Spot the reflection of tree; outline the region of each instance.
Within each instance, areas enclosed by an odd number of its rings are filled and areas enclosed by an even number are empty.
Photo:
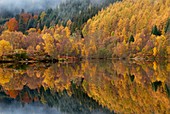
[[[84,83],[83,81],[83,86],[88,95],[97,101],[104,106],[108,107],[111,110],[115,110],[116,112],[139,113],[143,112],[148,113],[150,112],[161,113],[170,109],[170,99],[168,98],[169,92],[169,82],[168,71],[166,71],[166,63],[164,64],[157,64],[157,68],[155,70],[152,63],[153,62],[141,63],[143,62],[133,63],[135,62],[129,63],[117,61],[113,61],[113,63],[110,68],[107,67],[94,64],[88,64],[90,65],[86,68],[87,70],[96,66],[95,71],[96,69],[95,75],[91,76],[90,77],[90,73],[86,73],[85,76]],[[111,68],[113,70],[108,70]],[[110,72],[108,74],[108,71],[112,71]]]
[[[165,84],[165,89],[167,93],[169,98],[170,98],[170,86],[169,88],[167,84]]]
[[[157,81],[152,83],[152,87],[154,91],[157,91],[158,87],[159,87],[163,84],[162,83],[161,81]]]
[[[156,62],[137,62],[131,61],[128,63],[124,61],[113,61],[113,62],[104,60],[106,61],[83,61],[80,63],[67,63],[48,65],[33,64],[23,69],[2,68],[0,70],[0,77],[2,89],[5,92],[1,94],[4,98],[4,94],[11,98],[16,98],[22,102],[26,102],[39,101],[43,103],[51,106],[60,107],[64,112],[73,111],[88,113],[88,112],[92,106],[92,109],[97,109],[98,105],[94,103],[94,100],[104,107],[106,107],[110,110],[114,110],[121,113],[125,112],[130,113],[142,113],[140,112],[149,113],[153,112],[156,113],[162,113],[170,109],[170,79],[168,74],[170,73],[168,69],[169,64],[163,62],[160,64]]]
[[[87,114],[91,113],[93,111],[98,111],[109,114],[109,113],[113,113],[108,110],[109,109],[104,108],[91,98],[88,97],[86,93],[83,92],[82,87],[78,86],[75,85],[77,84],[72,83],[71,90],[73,94],[70,96],[65,89],[63,92],[58,93],[51,90],[49,88],[45,90],[42,86],[38,89],[30,89],[29,87],[25,86],[23,88],[19,93],[16,99],[21,102],[27,103],[30,102],[40,101],[41,103],[45,103],[52,107],[56,107],[60,109],[63,112],[68,113],[81,114],[79,113]],[[0,99],[5,100],[3,99],[11,101],[15,99],[13,99],[8,97],[4,92],[0,92]]]

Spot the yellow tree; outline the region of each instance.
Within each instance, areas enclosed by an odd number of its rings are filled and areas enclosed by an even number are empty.
[[[0,43],[0,56],[1,56],[8,54],[11,50],[12,52],[12,47],[10,43],[9,42],[5,40],[1,40]]]
[[[42,37],[45,43],[45,48],[44,46],[45,49],[46,54],[47,53],[54,58],[56,57],[56,52],[55,48],[54,39],[49,33],[47,33],[42,36],[44,37]]]
[[[68,27],[65,27],[65,29],[66,37],[69,38],[71,33]]]

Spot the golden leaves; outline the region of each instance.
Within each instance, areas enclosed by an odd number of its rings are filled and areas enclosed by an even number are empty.
[[[8,71],[9,70],[5,70],[1,68],[0,69],[0,85],[4,86],[4,84],[9,83],[11,78],[13,77],[13,73]]]
[[[11,50],[12,52],[12,47],[9,42],[5,40],[1,40],[0,43],[0,56],[2,56],[9,53]]]
[[[153,49],[153,55],[156,56],[157,54],[157,48],[155,46]]]
[[[124,0],[124,1],[112,4],[107,8],[106,9],[99,12],[98,15],[94,16],[93,18],[88,20],[83,29],[83,34],[85,35],[86,39],[89,39],[88,44],[92,38],[96,45],[96,47],[100,47],[97,49],[104,48],[100,45],[104,44],[103,41],[109,37],[111,37],[113,41],[114,40],[118,40],[116,41],[120,44],[112,46],[113,50],[110,51],[112,51],[114,56],[118,57],[116,56],[124,55],[117,52],[116,53],[116,49],[119,49],[118,46],[122,45],[123,48],[123,43],[127,43],[127,42],[131,35],[133,35],[135,39],[134,43],[132,44],[128,50],[123,49],[123,53],[127,53],[129,50],[130,54],[126,54],[128,58],[131,55],[135,56],[142,55],[146,55],[149,57],[156,55],[156,53],[152,54],[152,50],[154,46],[151,45],[152,43],[159,44],[159,46],[155,45],[157,49],[157,57],[165,56],[166,57],[167,56],[165,50],[167,44],[164,43],[168,38],[164,32],[165,31],[164,29],[166,22],[170,16],[168,12],[170,11],[170,7],[167,6],[165,1],[159,0],[156,1],[144,0],[143,1],[139,0],[133,1],[135,0]],[[161,36],[155,36],[151,35],[151,31],[153,26],[155,26],[155,24],[163,35]],[[112,32],[113,30],[114,32],[114,38],[112,34]],[[138,47],[139,48],[135,49],[137,45]],[[107,49],[107,46],[103,47]]]
[[[144,112],[149,113],[154,110],[155,112],[159,108],[160,113],[161,113],[170,108],[170,101],[166,93],[165,86],[164,88],[165,82],[169,80],[168,73],[169,64],[164,66],[162,66],[156,62],[150,62],[144,63],[136,62],[138,63],[133,62],[129,63],[117,61],[110,62],[112,61],[96,61],[95,63],[87,61],[83,61],[80,66],[77,64],[73,64],[69,65],[65,64],[56,64],[49,67],[45,69],[43,66],[41,70],[41,66],[36,67],[30,66],[25,72],[25,70],[21,72],[16,70],[13,72],[8,69],[0,69],[0,83],[5,90],[9,90],[8,93],[11,97],[16,97],[17,93],[16,89],[17,90],[22,90],[23,86],[26,85],[30,88],[38,88],[42,86],[45,88],[49,88],[58,92],[66,90],[71,94],[71,81],[81,86],[88,96],[91,97],[103,106],[121,113],[123,112],[132,113],[137,113]],[[159,86],[156,92],[152,89],[152,85],[151,83],[156,81],[161,81],[162,85]],[[42,95],[41,100],[44,104],[46,101]],[[134,76],[133,81],[130,77]]]
[[[48,53],[48,54],[53,56],[54,52],[56,51],[55,48],[54,43],[54,39],[49,33],[45,33],[42,37],[45,43],[45,47],[43,48],[45,48],[45,52]]]

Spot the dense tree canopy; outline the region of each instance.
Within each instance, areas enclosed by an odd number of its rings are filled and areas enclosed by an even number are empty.
[[[167,52],[168,51],[164,50],[168,45],[170,32],[169,29],[169,19],[170,15],[169,13],[170,9],[169,4],[170,6],[170,1],[160,0],[155,1],[153,0],[123,0],[125,1],[115,3],[104,10],[100,11],[97,15],[87,21],[87,23],[83,29],[83,34],[87,42],[90,42],[90,40],[93,40],[95,45],[96,45],[98,51],[96,52],[100,53],[100,49],[103,48],[108,49],[107,53],[112,52],[112,56],[125,57],[129,56],[134,57],[138,55],[139,56],[143,55],[147,56],[152,55],[152,51],[155,46],[158,51],[156,52],[158,52],[156,56],[166,56],[167,58]],[[130,48],[128,42],[132,42]]]
[[[13,53],[26,53],[31,56],[37,57],[37,55],[41,55],[39,57],[46,58],[49,56],[55,59],[57,59],[61,57],[66,58],[70,57],[85,58],[100,58],[104,59],[116,57],[117,58],[146,58],[144,59],[168,58],[170,51],[169,47],[170,25],[170,17],[169,13],[170,9],[169,7],[170,3],[169,1],[159,0],[155,1],[151,0],[142,0],[144,1],[136,0],[125,0],[117,2],[114,0],[109,0],[100,4],[95,4],[88,0],[76,0],[74,1],[67,1],[61,4],[55,9],[49,9],[38,14],[34,13],[26,13],[23,11],[19,14],[9,20],[5,25],[0,27],[0,32],[2,32],[0,39],[8,41],[13,48],[14,49]],[[7,25],[8,30],[5,29]],[[114,4],[109,4],[114,2]],[[106,8],[104,7],[109,6]]]

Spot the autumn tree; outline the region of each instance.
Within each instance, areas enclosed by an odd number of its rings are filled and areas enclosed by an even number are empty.
[[[148,44],[153,44],[148,42],[149,41],[155,43],[156,43],[156,40],[152,37],[154,36],[158,36],[165,35],[167,42],[169,38],[167,32],[169,29],[169,17],[170,17],[169,13],[170,7],[168,7],[169,3],[162,0],[152,1],[154,0],[146,0],[140,1],[142,0],[136,0],[135,2],[132,0],[123,0],[123,1],[112,4],[106,9],[102,10],[96,15],[92,18],[87,21],[82,30],[86,45],[90,44],[90,40],[94,40],[93,41],[97,48],[97,50],[109,50],[111,49],[113,54],[114,55],[118,54],[117,57],[124,56],[123,52],[124,53],[128,53],[126,52],[126,48],[124,49],[119,49],[116,47],[127,47],[125,43],[129,42],[127,43],[133,42],[128,50],[130,49],[132,53],[128,56],[127,57],[131,56],[132,55],[141,57],[141,55],[146,56],[151,55],[153,56],[151,49]],[[115,39],[119,39],[116,42],[120,44],[118,45],[102,46],[106,44],[107,40],[107,39],[111,37],[113,42]],[[120,55],[118,50],[122,50]],[[160,49],[160,46],[156,47]],[[164,48],[167,46],[161,46]],[[162,54],[160,55],[164,55],[166,54]],[[167,43],[164,44],[167,45]],[[164,12],[166,13],[161,13]]]
[[[2,56],[8,54],[9,54],[10,51],[12,51],[12,47],[9,42],[5,40],[1,40],[0,43],[0,56]]]
[[[55,46],[54,39],[49,33],[45,33],[42,37],[45,43],[45,47],[43,48],[45,48],[45,52],[49,54],[51,57],[56,58],[56,52],[55,48],[57,48]]]
[[[9,42],[15,51],[15,49],[17,49],[22,48],[25,41],[25,39],[24,35],[20,32],[11,32],[7,30],[8,31],[5,31],[1,34],[0,39],[3,40],[1,39],[8,41],[9,41]]]
[[[7,21],[7,26],[9,31],[17,31],[19,26],[18,23],[18,22],[15,18],[11,18],[9,21],[8,23]]]

